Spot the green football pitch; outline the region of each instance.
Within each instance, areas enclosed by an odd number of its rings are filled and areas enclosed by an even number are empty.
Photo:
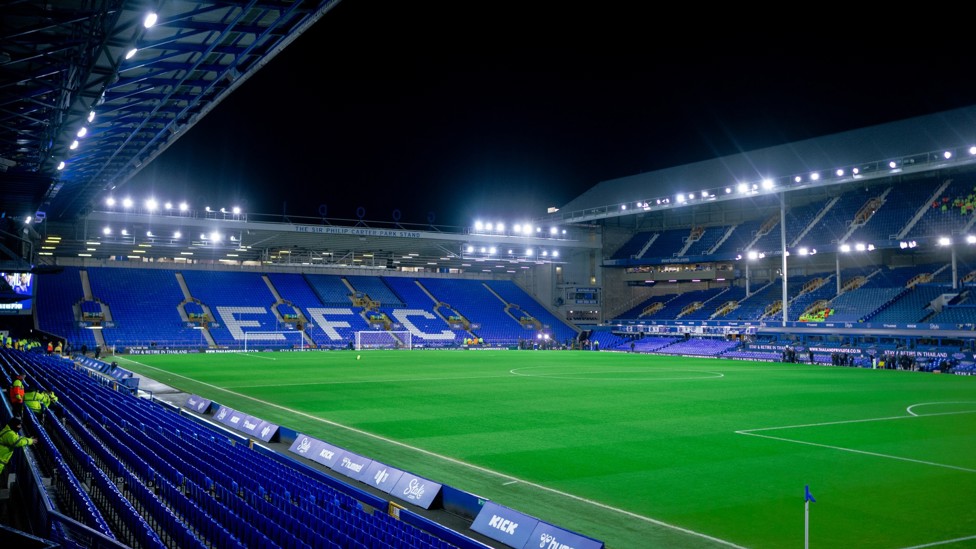
[[[899,371],[581,351],[413,351],[363,351],[336,351],[115,357],[119,365],[136,373],[440,483],[458,488],[569,530],[601,540],[610,548],[801,548],[808,525],[810,548],[976,547],[976,377]],[[816,501],[805,503],[805,485]]]

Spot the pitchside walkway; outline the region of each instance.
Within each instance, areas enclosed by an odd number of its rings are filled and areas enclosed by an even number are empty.
[[[410,510],[415,513],[495,549],[511,549],[510,547],[470,529],[473,520],[449,512],[443,509],[435,509],[427,510],[411,505]],[[152,398],[181,409],[184,412],[209,422],[219,429],[223,428],[220,424],[211,421],[209,416],[198,413],[183,406],[191,395],[153,379],[140,375],[139,380],[139,397]],[[292,440],[283,442],[255,442],[281,454],[298,460],[289,450]],[[314,461],[300,460],[304,464],[347,484],[349,479],[340,475],[331,469]],[[388,498],[389,494],[365,484],[357,484],[356,487],[382,498]]]

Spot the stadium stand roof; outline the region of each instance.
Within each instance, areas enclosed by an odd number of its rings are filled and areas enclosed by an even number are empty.
[[[75,219],[87,212],[102,192],[122,186],[265,64],[334,6],[338,0],[256,1],[246,3],[178,0],[159,3],[136,0],[50,2],[29,0],[5,4],[0,24],[0,97],[3,137],[0,141],[0,191],[6,216],[43,215],[50,219]],[[158,9],[158,20],[148,33],[143,21],[150,9]],[[70,147],[83,127],[87,129],[84,146],[74,153]],[[127,57],[134,47],[138,53]]]
[[[976,157],[968,151],[976,141],[976,106],[957,109],[815,138],[601,182],[566,204],[550,216],[550,221],[583,222],[633,215],[642,211],[658,211],[679,206],[673,198],[679,193],[699,193],[706,189],[719,193],[707,199],[689,200],[687,205],[740,198],[740,194],[733,192],[725,196],[725,188],[735,189],[739,182],[754,183],[775,175],[792,190],[847,184],[874,178],[885,178],[938,169],[965,168],[976,162]],[[824,176],[814,182],[808,175],[815,170]],[[834,175],[835,168],[848,168],[844,175]],[[960,153],[948,159],[943,154],[948,150]],[[657,204],[656,199],[671,198],[667,204]],[[774,192],[780,192],[785,186],[778,181]],[[634,207],[638,201],[648,203],[646,208]],[[891,161],[896,161],[896,168],[888,167]],[[859,175],[853,173],[853,168],[859,168]]]

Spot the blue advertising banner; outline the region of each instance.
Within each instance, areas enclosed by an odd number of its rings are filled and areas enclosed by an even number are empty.
[[[237,430],[240,430],[240,425],[244,418],[244,414],[222,405],[216,413],[214,417],[219,422]]]
[[[524,549],[536,548],[545,549],[603,549],[605,543],[554,526],[544,522],[539,522],[529,537]]]
[[[336,460],[332,469],[337,472],[358,480],[362,473],[367,470],[372,460],[348,451],[343,451]]]
[[[403,471],[374,460],[360,476],[357,480],[389,493],[393,490],[404,473]]]
[[[502,506],[488,500],[484,505],[472,524],[471,529],[495,540],[515,548],[524,548],[539,523],[537,519]]]
[[[244,417],[240,430],[265,442],[270,441],[271,437],[277,432],[278,426],[248,415]]]
[[[222,405],[215,415],[215,419],[221,423],[234,429],[255,437],[267,442],[277,433],[278,426]]]
[[[424,508],[429,509],[435,498],[440,491],[441,485],[420,477],[405,472],[395,486],[389,493],[393,496],[401,498],[409,502]]]
[[[332,445],[304,435],[299,434],[289,449],[290,451],[333,469],[335,463],[339,457],[344,451]]]
[[[196,395],[190,395],[184,405],[185,407],[202,414],[207,412],[212,402],[211,400],[205,399]]]

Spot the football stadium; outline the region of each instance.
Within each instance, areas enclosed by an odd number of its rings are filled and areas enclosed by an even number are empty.
[[[464,228],[380,220],[282,216],[123,195],[116,191],[335,5],[319,2],[183,2],[94,4],[60,13],[31,1],[3,19],[5,80],[5,126],[19,137],[0,142],[3,207],[0,253],[0,376],[5,392],[0,438],[0,523],[5,547],[151,548],[590,549],[851,547],[877,549],[976,546],[976,307],[968,300],[976,281],[976,107],[968,107],[599,182],[572,200],[530,219],[484,219]]]

